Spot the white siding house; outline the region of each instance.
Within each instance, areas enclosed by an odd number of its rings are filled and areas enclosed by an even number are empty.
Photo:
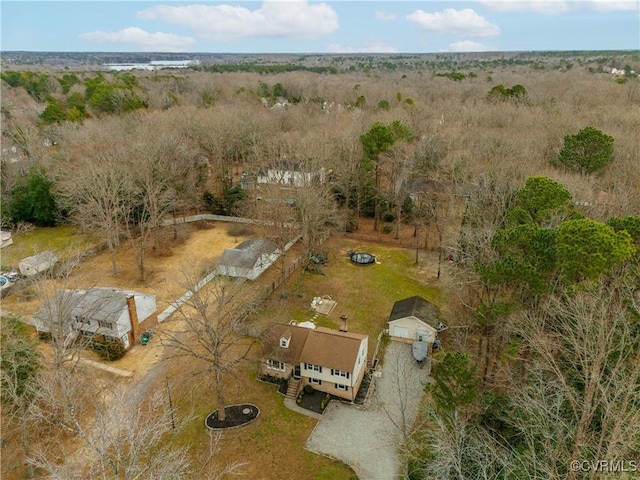
[[[318,170],[313,170],[305,167],[299,163],[295,162],[279,161],[267,167],[260,169],[256,177],[256,181],[258,185],[267,184],[289,186],[299,188],[316,183],[323,184],[325,180],[325,171],[323,167]]]
[[[154,322],[156,310],[155,296],[149,294],[116,289],[95,287],[88,290],[59,290],[53,297],[33,318],[38,333],[69,335],[76,332],[84,336],[104,341],[121,341],[128,350],[140,336],[144,327]]]

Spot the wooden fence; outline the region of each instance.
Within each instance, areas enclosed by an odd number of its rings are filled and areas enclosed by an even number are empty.
[[[301,266],[304,260],[303,256],[299,256],[293,263],[259,294],[254,299],[250,299],[247,303],[245,307],[241,309],[242,313],[241,316],[246,316],[268,298],[295,270]],[[158,315],[158,322],[161,323],[167,320],[191,298],[194,291],[196,292],[205,286],[217,276],[217,272],[213,271],[208,274],[197,283],[192,290],[187,291],[183,296]],[[301,236],[297,236],[284,247],[285,252],[289,250],[296,242],[300,240]],[[194,222],[200,220],[190,220]]]
[[[416,248],[416,241],[415,239],[407,241],[408,240],[402,240],[391,237],[379,235],[367,235],[356,233],[344,233],[345,238],[348,238],[362,240],[368,242],[374,242],[388,245],[393,246],[405,248]]]

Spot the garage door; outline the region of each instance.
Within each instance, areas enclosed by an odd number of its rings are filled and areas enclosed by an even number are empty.
[[[394,326],[392,332],[392,336],[402,338],[409,338],[409,331],[408,327]]]

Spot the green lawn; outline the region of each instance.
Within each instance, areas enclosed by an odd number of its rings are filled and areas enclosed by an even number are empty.
[[[342,239],[336,239],[333,244],[329,264],[324,267],[327,275],[306,274],[301,291],[297,289],[298,271],[290,277],[287,287],[288,296],[283,297],[279,288],[260,309],[254,320],[262,325],[276,322],[303,321],[311,319],[310,302],[314,296],[330,295],[338,304],[330,316],[318,315],[315,321],[319,325],[335,328],[339,326],[341,313],[347,314],[349,331],[369,334],[369,356],[373,353],[378,335],[386,325],[386,320],[395,301],[414,295],[420,295],[440,306],[444,298],[438,289],[419,282],[413,264],[413,251],[375,245],[365,245]],[[227,391],[228,402],[247,402],[257,404],[261,411],[257,420],[248,426],[224,432],[217,459],[223,464],[227,461],[247,461],[244,471],[247,478],[263,479],[280,478],[295,478],[301,480],[350,480],[356,477],[346,464],[307,451],[304,447],[316,421],[287,409],[283,403],[283,397],[275,391],[277,386],[256,380],[256,365],[252,363],[250,367],[246,365],[227,379],[229,383]],[[208,438],[203,419],[216,408],[211,384],[202,384],[186,375],[183,387],[175,386],[173,393],[178,417],[190,413],[194,415],[176,440],[178,444],[187,445],[193,455],[206,452]],[[355,246],[375,254],[380,263],[366,267],[353,265],[347,256],[339,253]]]
[[[265,479],[280,478],[295,478],[299,480],[350,480],[354,478],[353,470],[341,462],[311,453],[303,448],[317,421],[293,411],[285,407],[282,396],[277,393],[275,385],[257,380],[255,368],[251,367],[239,371],[228,391],[229,403],[236,401],[252,403],[260,407],[260,414],[254,422],[246,426],[224,432],[216,457],[217,464],[224,465],[232,461],[249,462],[242,469],[245,478]],[[194,466],[198,465],[195,457],[206,455],[209,438],[203,421],[216,407],[211,385],[206,382],[200,384],[194,380],[185,383],[182,387],[174,386],[173,394],[178,418],[191,413],[191,418],[176,440],[176,444],[187,446],[194,459]]]
[[[288,286],[290,293],[286,301],[281,301],[276,293],[265,305],[265,310],[260,312],[260,317],[269,321],[288,322],[292,320],[299,322],[312,319],[314,313],[310,311],[310,300],[315,296],[330,295],[338,304],[330,316],[318,315],[315,320],[316,325],[331,328],[339,328],[341,314],[347,314],[349,331],[368,334],[370,338],[369,345],[370,355],[375,347],[375,340],[382,329],[386,328],[386,322],[394,302],[411,296],[418,295],[441,307],[444,299],[441,292],[438,288],[417,282],[414,271],[414,252],[408,250],[342,239],[336,251],[345,251],[352,246],[375,255],[379,263],[367,266],[355,266],[347,256],[334,253],[330,258],[328,265],[323,267],[327,275],[305,274],[301,297],[296,295],[297,289],[292,285]],[[292,283],[298,280],[297,272],[291,277]]]
[[[25,233],[14,235],[12,245],[3,248],[0,252],[0,259],[3,270],[8,270],[13,267],[17,268],[20,260],[46,250],[50,250],[60,258],[65,258],[83,252],[89,248],[98,244],[99,240],[95,236],[80,233],[76,227],[68,226],[58,227],[39,227]]]

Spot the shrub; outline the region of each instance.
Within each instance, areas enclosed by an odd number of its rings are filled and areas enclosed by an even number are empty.
[[[395,221],[397,217],[396,216],[392,211],[387,211],[383,213],[382,218],[385,222],[391,222]]]
[[[38,226],[53,226],[58,218],[59,212],[52,191],[53,182],[48,178],[47,172],[42,168],[32,168],[25,180],[21,179],[19,183],[13,188],[10,206],[12,219],[13,222],[26,222],[33,223]]]
[[[514,85],[513,87],[509,88],[504,87],[504,85],[500,84],[495,86],[489,91],[487,95],[487,99],[492,102],[501,101],[513,100],[521,102],[526,102],[527,98],[527,92],[525,87],[519,84]]]
[[[102,343],[96,342],[92,344],[93,349],[97,351],[102,359],[106,361],[114,361],[119,359],[123,357],[126,353],[123,343],[119,341],[107,341],[109,342]]]
[[[386,234],[388,234],[392,232],[393,230],[393,225],[391,224],[385,224],[382,228],[382,232]]]
[[[354,219],[349,219],[346,225],[345,231],[347,232],[345,233],[352,233],[355,231],[356,223]]]
[[[48,103],[48,105],[40,115],[40,118],[45,125],[56,123],[60,123],[66,120],[67,116],[64,110],[60,104],[54,100],[53,100]]]
[[[307,384],[304,388],[304,393],[307,394],[312,394],[314,392],[314,388],[311,385]]]
[[[587,126],[574,135],[568,135],[564,137],[564,145],[558,156],[552,163],[562,166],[571,171],[582,173],[591,173],[608,165],[611,161],[613,153],[614,138],[591,126]]]
[[[420,458],[410,458],[408,466],[408,476],[409,480],[419,480],[425,478],[424,475],[425,465],[426,463],[424,459]]]

